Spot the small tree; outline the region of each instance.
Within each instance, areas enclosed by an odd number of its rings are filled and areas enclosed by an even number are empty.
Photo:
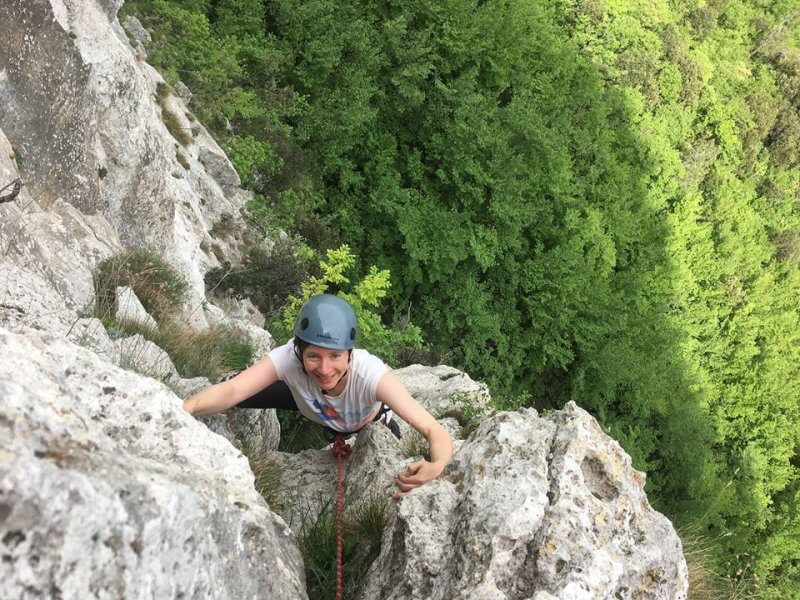
[[[420,349],[423,343],[421,331],[416,325],[406,324],[401,327],[388,327],[382,322],[379,310],[381,301],[386,295],[390,286],[390,272],[386,270],[378,270],[374,265],[360,282],[354,283],[344,274],[355,264],[355,256],[347,245],[343,245],[337,249],[329,249],[326,253],[326,259],[320,261],[321,275],[311,277],[301,284],[301,291],[299,295],[291,296],[279,319],[272,323],[270,329],[276,339],[287,339],[291,337],[295,318],[300,308],[310,297],[335,289],[339,290],[339,295],[351,304],[357,316],[358,322],[358,345],[375,353],[390,365],[397,364],[400,351],[408,349]]]

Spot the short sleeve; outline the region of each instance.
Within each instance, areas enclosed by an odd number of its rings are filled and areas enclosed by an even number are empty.
[[[268,353],[268,356],[272,362],[277,374],[279,380],[285,381],[287,372],[297,360],[294,353],[293,340],[289,340],[286,344],[275,348]]]

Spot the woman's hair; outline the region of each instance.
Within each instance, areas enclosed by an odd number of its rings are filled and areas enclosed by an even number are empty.
[[[294,352],[302,366],[303,362],[302,357],[304,351],[310,344],[302,339],[295,337],[293,341],[294,347]]]

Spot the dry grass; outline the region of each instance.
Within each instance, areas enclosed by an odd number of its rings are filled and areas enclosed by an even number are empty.
[[[187,296],[189,284],[183,276],[165,260],[155,253],[142,250],[134,250],[115,255],[101,262],[94,274],[94,282],[96,302],[94,313],[100,319],[108,317],[111,313],[116,297],[116,287],[130,287],[150,315],[159,323],[179,309]]]
[[[421,456],[426,460],[430,460],[430,451],[428,442],[420,433],[415,430],[412,430],[404,436],[401,441],[402,453],[406,458],[413,458]]]
[[[747,578],[733,579],[723,576],[719,572],[712,541],[701,532],[698,527],[689,526],[678,529],[678,534],[682,541],[684,556],[688,567],[689,583],[688,600],[750,600],[757,597],[751,591],[753,582]]]
[[[114,330],[117,336],[128,336],[138,334],[157,345],[169,355],[179,374],[184,378],[205,377],[212,381],[227,373],[244,369],[251,363],[253,349],[243,335],[233,329],[219,325],[203,330],[190,329],[177,320],[170,320],[160,324],[157,330],[133,321],[123,321],[119,322],[104,318],[103,322],[107,329]]]
[[[181,145],[186,146],[190,145],[193,141],[193,137],[190,131],[182,126],[179,116],[162,105],[162,120],[170,133]]]

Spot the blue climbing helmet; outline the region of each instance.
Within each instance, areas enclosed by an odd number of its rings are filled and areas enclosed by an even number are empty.
[[[356,316],[354,310],[348,302],[338,296],[330,294],[321,294],[312,297],[301,307],[298,313],[293,330],[295,338],[314,345],[331,349],[353,350],[356,334]]]

